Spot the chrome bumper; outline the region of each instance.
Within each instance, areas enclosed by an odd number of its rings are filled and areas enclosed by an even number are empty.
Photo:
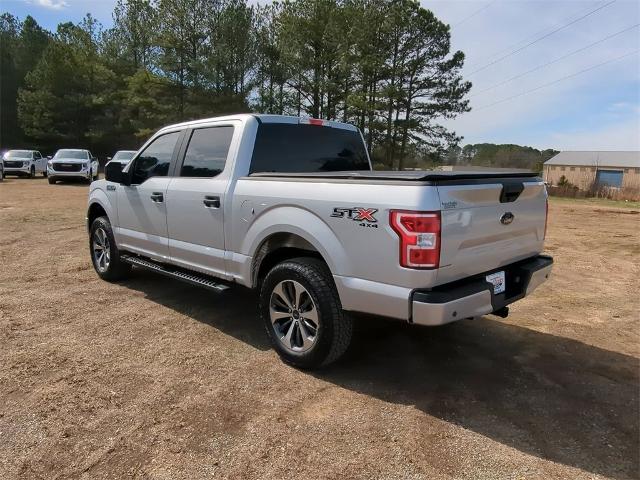
[[[553,259],[547,256],[540,256],[500,268],[505,271],[506,279],[506,292],[499,294],[494,294],[492,285],[484,279],[489,272],[471,278],[461,282],[440,286],[428,291],[414,291],[412,298],[412,315],[411,322],[420,325],[436,326],[467,318],[489,314],[497,311],[533,292],[541,284],[547,280],[552,269]]]

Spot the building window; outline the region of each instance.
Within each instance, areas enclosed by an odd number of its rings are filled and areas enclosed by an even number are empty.
[[[629,170],[629,168],[624,168],[624,172],[625,174],[629,173],[630,168]]]
[[[560,169],[560,171],[565,171],[565,167],[563,166],[561,166]]]
[[[575,171],[575,167],[570,167],[570,171]]]
[[[596,171],[596,167],[591,167],[591,171],[594,172]]]

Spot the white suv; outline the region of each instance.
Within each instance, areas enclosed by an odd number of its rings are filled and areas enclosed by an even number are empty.
[[[45,176],[47,176],[46,164],[47,160],[39,151],[31,150],[10,150],[3,155],[4,176],[9,175],[26,176],[31,178],[35,177],[36,173],[41,173]]]
[[[47,164],[48,179],[50,184],[55,184],[57,180],[74,179],[83,179],[90,183],[93,180],[98,180],[98,170],[99,166],[97,158],[93,156],[89,150],[79,149],[60,149]]]

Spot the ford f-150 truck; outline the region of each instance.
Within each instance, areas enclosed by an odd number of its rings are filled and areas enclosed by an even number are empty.
[[[306,369],[331,363],[344,353],[352,338],[352,322],[349,312],[362,312],[396,318],[418,325],[438,325],[491,313],[506,317],[509,304],[529,294],[549,277],[553,260],[541,254],[546,230],[547,195],[543,181],[534,174],[519,173],[410,171],[406,172],[373,171],[360,131],[352,125],[309,118],[245,114],[195,121],[164,127],[151,138],[124,168],[117,161],[107,164],[106,179],[91,183],[87,219],[91,259],[98,275],[109,282],[122,279],[134,265],[219,292],[234,284],[259,290],[259,312],[273,346],[286,362]]]

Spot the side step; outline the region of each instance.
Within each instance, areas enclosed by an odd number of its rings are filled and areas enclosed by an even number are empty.
[[[120,256],[121,260],[132,265],[146,269],[190,284],[206,288],[214,291],[220,293],[230,288],[230,286],[222,283],[209,276],[177,267],[168,266],[145,258],[123,254]]]

